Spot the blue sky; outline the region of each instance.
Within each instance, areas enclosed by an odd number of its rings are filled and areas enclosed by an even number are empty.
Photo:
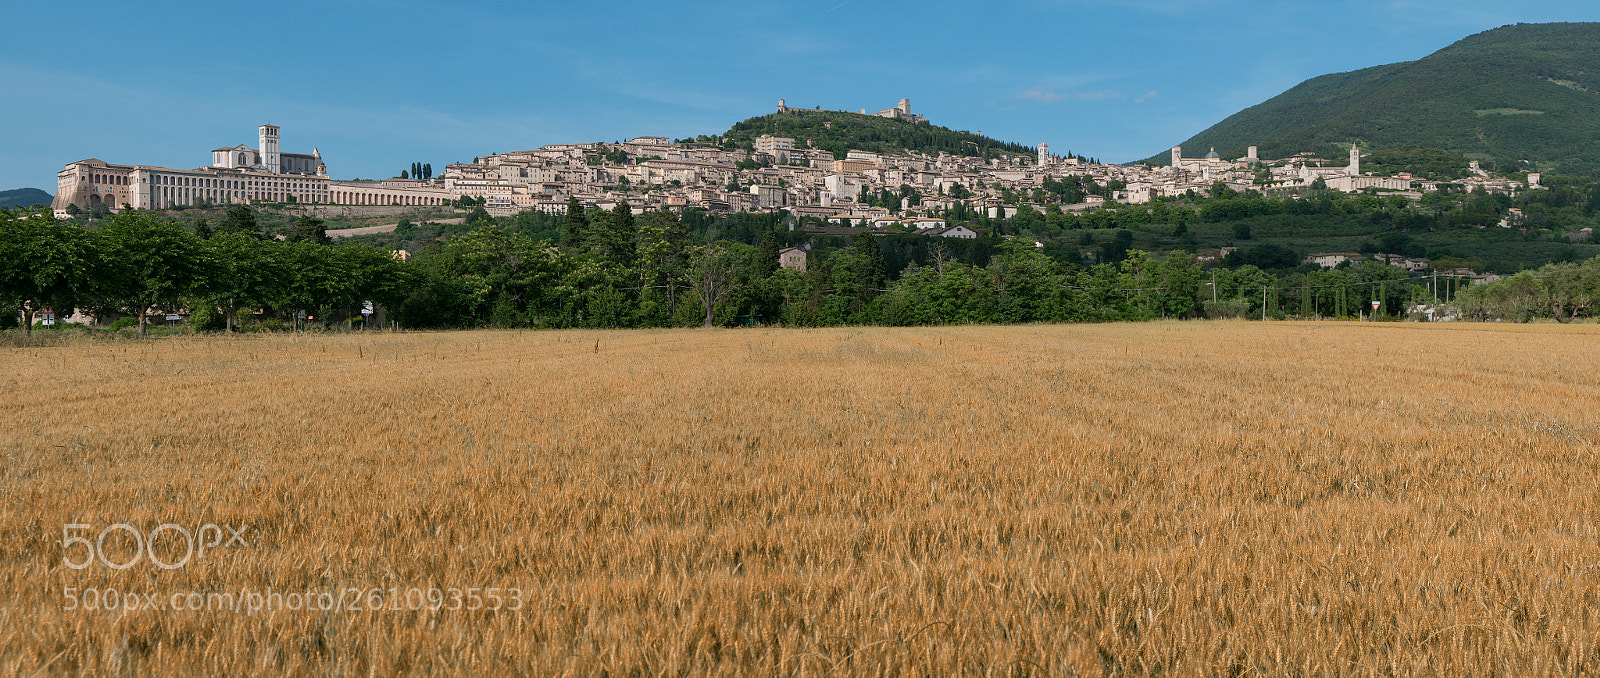
[[[280,124],[285,152],[321,150],[335,178],[392,176],[415,160],[442,166],[481,155],[558,143],[721,133],[738,120],[770,112],[781,97],[794,107],[887,109],[903,96],[936,124],[1119,162],[1153,155],[1231,114],[1317,75],[1419,58],[1470,34],[1511,23],[1600,20],[1593,1],[1389,0],[1257,3],[1222,0],[1039,0],[1008,2],[753,1],[692,3],[319,1],[114,3],[90,1],[13,3],[0,51],[0,189],[30,186],[54,192],[54,175],[66,163],[85,158],[185,168],[208,165],[210,148],[254,143],[257,124]]]

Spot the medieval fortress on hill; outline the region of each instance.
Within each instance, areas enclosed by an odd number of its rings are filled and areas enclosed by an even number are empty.
[[[883,109],[872,115],[886,118],[907,120],[913,122],[927,122],[926,118],[920,115],[912,114],[910,110],[910,98],[902,98],[895,108]],[[785,99],[779,99],[776,112],[781,114],[796,110],[807,110],[805,109],[793,109],[787,106]],[[867,115],[866,108],[858,110],[858,114]]]
[[[842,159],[790,137],[761,136],[748,148],[728,150],[716,145],[647,135],[618,143],[552,144],[537,149],[494,154],[448,165],[440,177],[368,181],[331,179],[319,149],[307,154],[281,152],[279,126],[260,125],[257,148],[241,145],[213,149],[209,166],[194,169],[112,164],[93,158],[70,163],[59,174],[54,210],[64,216],[68,208],[157,209],[183,205],[264,202],[338,205],[431,206],[466,197],[483,198],[491,213],[503,215],[529,210],[564,214],[570,197],[608,209],[625,200],[637,211],[698,207],[714,212],[780,211],[852,225],[912,229],[933,234],[943,226],[938,215],[960,203],[994,216],[1008,215],[1025,206],[1044,211],[1033,199],[1046,181],[1076,176],[1118,188],[1109,197],[1117,202],[1139,204],[1159,197],[1206,191],[1219,182],[1237,191],[1305,187],[1320,179],[1331,189],[1351,192],[1373,189],[1412,193],[1434,190],[1436,184],[1403,174],[1391,177],[1361,173],[1359,149],[1351,147],[1347,165],[1337,166],[1306,153],[1264,162],[1252,146],[1244,158],[1224,160],[1214,150],[1202,158],[1187,158],[1174,146],[1167,166],[1093,164],[1052,155],[1044,143],[1035,152],[988,159],[916,152],[880,153],[852,150]],[[1539,188],[1537,173],[1525,184],[1490,177],[1473,163],[1474,177],[1455,183],[1499,193]],[[903,201],[898,214],[859,202],[863,193],[916,188],[918,202]],[[909,98],[874,115],[922,123],[925,117],[911,113]],[[1103,204],[1106,198],[1090,195],[1085,203],[1063,207],[1080,211]],[[778,113],[795,110],[778,101]]]

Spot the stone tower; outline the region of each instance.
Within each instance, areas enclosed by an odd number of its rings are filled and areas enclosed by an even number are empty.
[[[1351,176],[1358,176],[1361,174],[1360,169],[1360,152],[1358,147],[1353,143],[1349,153],[1349,165],[1345,173]]]
[[[1171,166],[1176,170],[1181,168],[1181,146],[1174,146],[1171,150]]]
[[[258,127],[260,160],[267,173],[277,174],[281,173],[279,146],[279,129],[276,125],[266,124]]]
[[[1250,165],[1259,162],[1258,150],[1257,146],[1252,145],[1247,148],[1247,161]]]
[[[787,112],[788,108],[784,99],[779,99],[777,107],[777,113],[783,113]]]
[[[909,116],[910,114],[909,98],[902,98],[898,104],[899,113],[903,116]]]
[[[1040,143],[1038,146],[1038,158],[1037,165],[1043,167],[1048,165],[1050,159],[1048,143]]]

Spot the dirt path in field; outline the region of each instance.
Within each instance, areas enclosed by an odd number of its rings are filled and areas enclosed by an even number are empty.
[[[346,237],[393,232],[397,227],[399,223],[355,228],[327,230],[327,235],[332,238]],[[432,223],[443,224],[458,224],[463,222],[465,218],[438,219],[426,220]]]

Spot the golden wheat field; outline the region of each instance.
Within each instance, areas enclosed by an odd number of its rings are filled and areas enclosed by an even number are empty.
[[[1600,672],[1600,376],[1593,358],[1600,326],[1176,322],[1141,324],[915,329],[572,331],[179,337],[138,342],[94,341],[0,351],[0,674],[390,675],[400,673],[499,675],[1573,675]]]

